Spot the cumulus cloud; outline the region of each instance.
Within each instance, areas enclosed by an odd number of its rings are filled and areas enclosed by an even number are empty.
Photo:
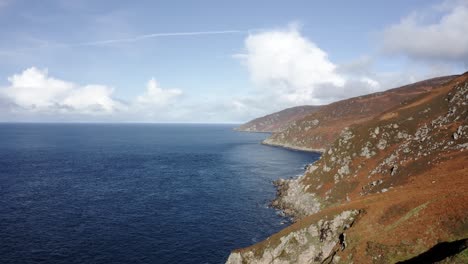
[[[113,99],[112,98],[113,89],[106,86],[100,85],[88,85],[71,91],[69,95],[63,100],[63,105],[64,105],[78,111],[88,113],[100,112],[111,113],[123,107],[121,103]]]
[[[283,30],[277,30],[267,31],[249,35],[245,41],[245,53],[236,55],[238,58],[242,59],[248,69],[254,83],[261,89],[266,89],[275,94],[284,101],[296,104],[312,102],[312,101],[321,99],[315,96],[317,87],[322,84],[331,84],[338,87],[342,87],[345,81],[336,72],[336,65],[329,61],[326,53],[315,44],[302,36],[296,26],[291,26]]]
[[[80,86],[73,83],[50,77],[47,70],[41,70],[34,67],[24,70],[21,74],[16,74],[8,78],[9,86],[3,89],[3,94],[8,98],[17,106],[26,111],[47,112],[59,112],[63,113],[70,112],[74,112],[94,114],[103,113],[111,113],[122,107],[122,104],[112,98],[113,89],[109,87],[101,85],[92,85]]]
[[[141,107],[157,107],[157,108],[166,106],[174,101],[178,97],[182,95],[182,91],[178,89],[162,89],[159,85],[154,78],[153,78],[148,81],[147,86],[145,93],[141,95],[136,98],[136,104]]]
[[[401,54],[414,59],[423,59],[449,61],[468,62],[468,1],[444,1],[441,5],[434,6],[427,10],[415,12],[404,18],[397,24],[391,26],[384,31],[383,38],[383,50],[388,53],[393,54]]]
[[[242,106],[243,109],[255,107],[257,109],[261,104],[270,111],[273,104],[277,109],[304,104],[324,104],[348,97],[364,94],[382,89],[380,83],[369,76],[362,65],[367,67],[368,59],[363,59],[350,65],[341,66],[333,62],[328,58],[327,53],[310,40],[303,36],[297,26],[291,26],[285,29],[267,31],[249,35],[245,41],[245,53],[234,55],[246,65],[253,82],[258,89],[254,96],[259,100],[249,100],[245,99],[235,101],[238,107]]]
[[[182,91],[178,89],[164,89],[159,86],[154,78],[148,81],[146,89],[132,100],[124,102],[115,98],[113,88],[103,85],[92,84],[88,85],[79,85],[75,83],[58,79],[50,76],[46,69],[43,70],[32,67],[18,74],[15,74],[8,78],[9,86],[0,89],[0,108],[4,114],[8,113],[12,116],[16,115],[25,117],[38,116],[47,116],[48,121],[54,114],[59,121],[62,115],[73,117],[94,116],[101,116],[115,120],[123,120],[130,117],[132,121],[138,121],[140,117],[136,114],[158,112],[159,115],[164,115],[168,107],[175,102],[178,97],[182,95]],[[119,117],[114,115],[118,113]]]

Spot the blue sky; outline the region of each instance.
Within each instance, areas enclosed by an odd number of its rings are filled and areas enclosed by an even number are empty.
[[[0,121],[166,122],[242,122],[254,117],[300,104],[324,104],[352,96],[383,90],[407,83],[435,76],[461,73],[466,70],[468,59],[467,23],[468,19],[468,1],[403,1],[138,1],[138,5],[130,1],[84,1],[50,0],[38,1],[0,0]]]

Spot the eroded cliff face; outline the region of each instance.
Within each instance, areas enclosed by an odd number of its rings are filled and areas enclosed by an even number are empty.
[[[310,185],[305,185],[301,182],[306,178],[308,174],[312,174],[318,167],[313,164],[308,165],[305,173],[300,177],[293,179],[280,179],[274,182],[274,183],[277,188],[277,198],[270,204],[275,207],[282,210],[287,215],[298,218],[318,212],[321,210],[323,201],[315,193],[309,190]]]
[[[297,219],[295,224],[254,246],[232,252],[228,263],[333,263],[393,263],[411,259],[444,241],[464,240],[468,237],[468,134],[468,73],[455,79],[441,84],[422,95],[381,113],[370,120],[342,129],[337,138],[324,152],[320,160],[308,166],[304,175],[298,178],[278,181],[279,197],[272,203]],[[315,230],[322,228],[323,221],[333,221],[335,228],[329,242],[318,239]],[[452,259],[454,261],[466,261],[466,250]],[[338,250],[329,250],[333,243],[346,243]],[[359,212],[359,221],[353,222]]]

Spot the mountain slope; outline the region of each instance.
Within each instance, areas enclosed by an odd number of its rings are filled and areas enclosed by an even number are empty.
[[[261,117],[248,122],[235,129],[239,131],[252,132],[277,132],[281,131],[287,127],[290,122],[300,119],[318,110],[321,106],[299,106],[290,108]]]
[[[273,203],[295,217],[298,221],[284,230],[253,246],[235,251],[229,256],[228,263],[397,263],[432,263],[439,260],[445,263],[466,263],[468,259],[468,172],[468,73],[436,86],[428,92],[402,105],[398,105],[368,120],[344,129],[317,162],[309,166],[304,175],[296,179],[279,181],[279,198]]]
[[[305,150],[309,150],[322,152],[338,137],[341,130],[345,127],[365,122],[370,120],[385,111],[401,104],[405,104],[416,97],[428,92],[434,88],[455,78],[457,76],[447,76],[432,79],[381,92],[340,101],[322,107],[316,111],[302,118],[294,121],[285,129],[277,132],[263,142],[265,144]]]

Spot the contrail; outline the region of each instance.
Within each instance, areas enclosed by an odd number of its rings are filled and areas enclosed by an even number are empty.
[[[234,30],[226,30],[222,31],[207,31],[185,32],[180,32],[160,33],[156,33],[140,35],[134,37],[114,39],[100,40],[96,41],[76,43],[64,44],[64,46],[91,46],[111,44],[118,43],[132,42],[136,42],[142,40],[153,38],[165,37],[182,36],[192,36],[209,35],[232,34],[239,34],[248,33],[248,31]]]
[[[259,29],[250,29],[248,30],[233,30],[211,31],[204,31],[182,32],[155,33],[148,34],[144,34],[126,38],[110,39],[83,42],[65,43],[56,42],[48,43],[44,41],[46,44],[34,47],[20,49],[12,52],[21,53],[31,51],[44,48],[51,48],[72,47],[95,46],[110,44],[123,43],[129,43],[141,41],[146,39],[168,37],[196,36],[211,35],[234,34],[247,34],[249,35],[257,31],[262,31]],[[0,56],[5,55],[10,55],[11,51],[4,54],[0,51]]]

